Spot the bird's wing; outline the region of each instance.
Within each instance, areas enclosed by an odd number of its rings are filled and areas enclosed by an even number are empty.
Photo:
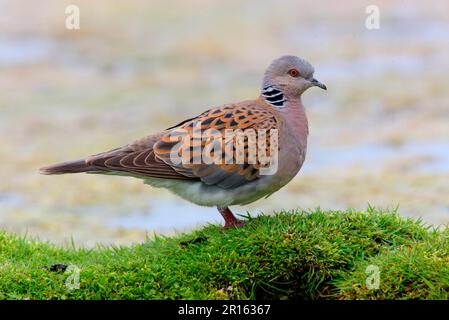
[[[270,130],[279,128],[276,115],[272,109],[263,105],[262,101],[254,100],[232,105],[226,105],[210,109],[196,117],[183,122],[158,134],[144,138],[124,147],[91,157],[86,161],[100,171],[114,171],[143,177],[152,177],[185,180],[200,180],[206,184],[227,188],[235,187],[258,178],[260,168],[267,165],[267,160],[275,146],[270,145]],[[265,135],[260,129],[266,130]]]
[[[102,153],[88,157],[85,161],[89,165],[91,173],[117,173],[125,175],[130,175],[144,178],[149,177],[182,180],[196,179],[196,178],[180,174],[172,168],[156,158],[153,148],[153,145],[162,137],[163,133],[152,135],[136,141],[130,144]]]

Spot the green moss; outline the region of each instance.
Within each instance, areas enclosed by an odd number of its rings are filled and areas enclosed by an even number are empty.
[[[259,298],[272,299],[316,299],[323,298],[346,299],[411,298],[426,299],[430,298],[447,299],[449,288],[449,270],[448,231],[431,230],[418,221],[402,218],[395,213],[383,213],[370,208],[365,212],[323,212],[319,209],[313,212],[284,212],[271,216],[249,217],[250,223],[243,229],[222,231],[221,227],[212,225],[189,234],[184,234],[173,237],[156,237],[142,244],[126,247],[100,247],[93,249],[59,248],[46,243],[24,239],[5,233],[0,233],[0,298],[7,299],[251,299]],[[79,288],[69,290],[65,281],[73,279],[73,272],[51,271],[54,264],[75,265],[79,270]],[[367,265],[377,265],[380,271],[380,289],[366,289]]]

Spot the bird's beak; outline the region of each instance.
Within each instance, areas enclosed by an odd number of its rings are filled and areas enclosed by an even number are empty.
[[[316,86],[324,90],[327,90],[327,87],[322,83],[317,80],[318,79],[312,78],[310,81],[313,86]]]

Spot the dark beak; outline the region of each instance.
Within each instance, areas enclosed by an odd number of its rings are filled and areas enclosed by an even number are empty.
[[[314,78],[313,77],[310,81],[314,87],[315,86],[316,86],[324,90],[327,90],[327,87],[325,85]]]

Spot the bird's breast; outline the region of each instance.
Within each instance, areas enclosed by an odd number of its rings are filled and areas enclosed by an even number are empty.
[[[290,108],[283,114],[279,139],[279,169],[284,171],[290,175],[294,176],[300,169],[305,159],[307,148],[307,142],[309,129],[308,128],[308,122],[304,107],[300,104]]]

